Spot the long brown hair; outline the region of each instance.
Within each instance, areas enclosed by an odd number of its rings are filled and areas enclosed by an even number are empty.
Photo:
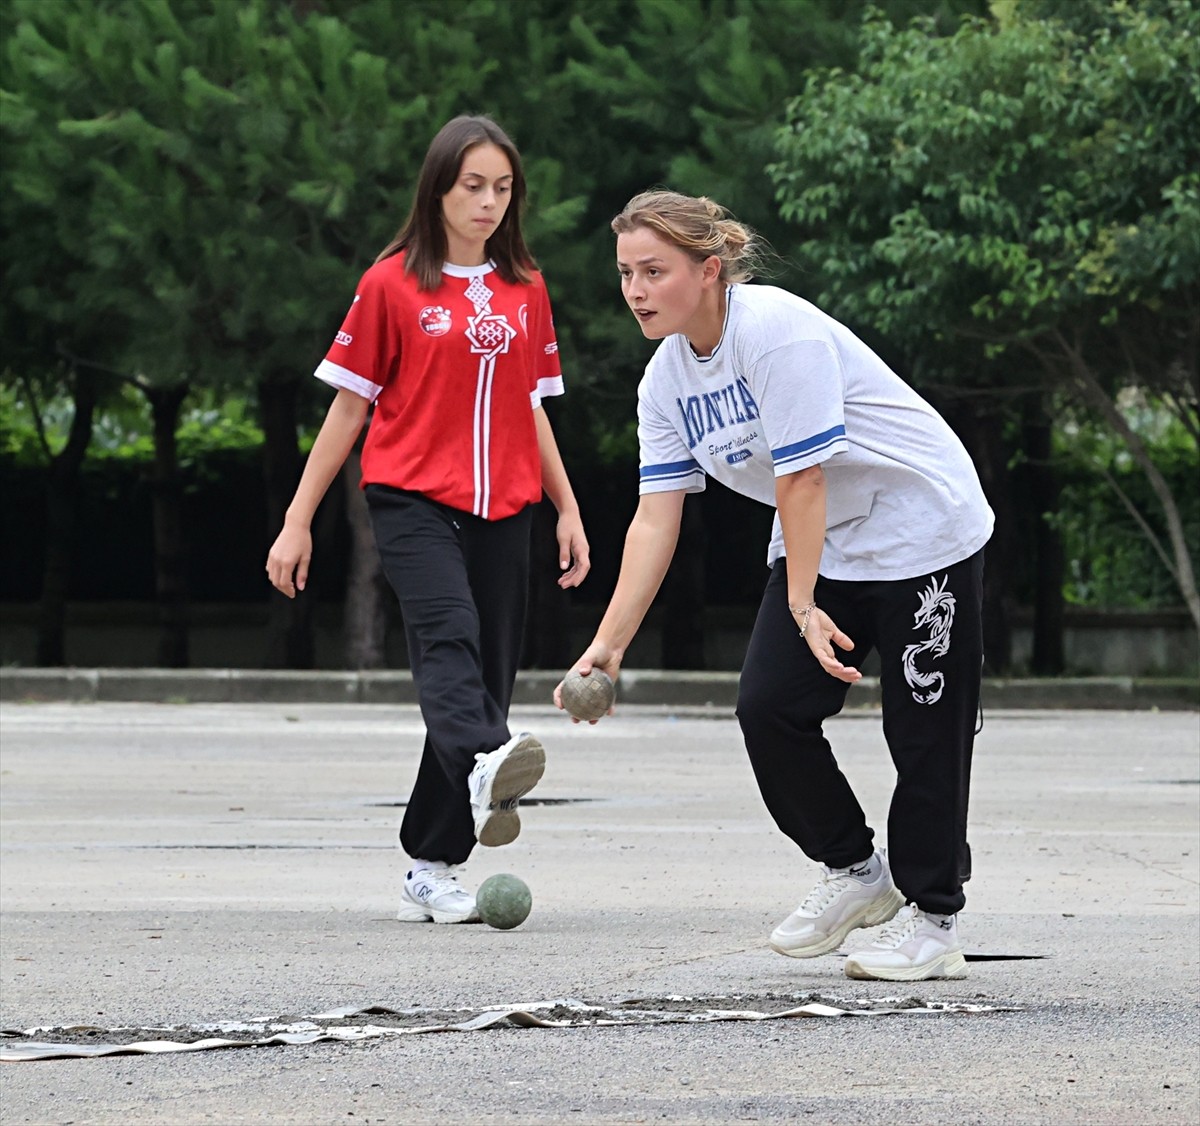
[[[486,243],[485,249],[501,277],[508,283],[528,283],[536,264],[525,244],[521,229],[520,218],[526,195],[526,184],[518,151],[506,133],[489,117],[461,115],[447,122],[434,137],[425,156],[411,210],[394,238],[376,258],[378,262],[406,249],[405,271],[415,275],[421,290],[435,290],[441,283],[441,275],[447,252],[447,244],[441,200],[453,187],[459,175],[466,152],[482,144],[493,144],[505,153],[513,170],[512,197],[502,221]]]

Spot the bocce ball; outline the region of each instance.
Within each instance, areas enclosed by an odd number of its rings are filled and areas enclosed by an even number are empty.
[[[490,877],[481,884],[476,894],[476,902],[481,921],[496,929],[511,929],[521,924],[529,915],[532,905],[532,897],[529,887],[519,878],[510,874],[498,874]]]
[[[567,674],[562,683],[561,697],[564,708],[576,719],[590,721],[599,719],[605,715],[613,704],[615,697],[615,687],[610,677],[600,669],[594,668],[587,677],[574,670]]]

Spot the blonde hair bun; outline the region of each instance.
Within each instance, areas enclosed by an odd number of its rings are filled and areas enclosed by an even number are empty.
[[[731,283],[748,281],[762,264],[763,248],[761,241],[752,229],[732,218],[724,207],[707,197],[694,197],[664,189],[656,189],[636,195],[612,221],[611,228],[617,235],[639,228],[648,229],[700,261],[715,255],[722,263],[721,279]]]

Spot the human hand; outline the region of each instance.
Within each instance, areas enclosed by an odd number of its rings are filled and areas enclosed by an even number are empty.
[[[308,527],[295,527],[286,524],[269,551],[266,567],[267,576],[274,587],[290,598],[295,598],[296,592],[305,590],[312,553],[312,537]]]
[[[568,672],[577,671],[583,675],[591,675],[594,669],[606,673],[615,685],[618,678],[622,655],[601,642],[593,642]],[[561,710],[566,710],[562,700],[562,682],[560,681],[553,693],[554,704]],[[615,703],[606,714],[611,715],[615,712]],[[574,717],[570,717],[573,723],[584,722]],[[599,720],[590,720],[589,723],[594,725]]]
[[[590,552],[580,515],[576,511],[559,515],[556,531],[559,554],[559,565],[563,572],[557,580],[559,586],[564,589],[577,586],[582,582],[590,569]]]
[[[813,607],[804,634],[804,639],[823,669],[832,676],[850,684],[862,679],[861,671],[841,663],[834,651],[834,645],[843,650],[853,650],[855,646],[851,638],[842,631],[825,612],[818,607]]]

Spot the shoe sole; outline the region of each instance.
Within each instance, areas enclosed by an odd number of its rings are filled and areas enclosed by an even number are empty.
[[[821,956],[837,949],[853,930],[880,925],[890,921],[905,903],[904,895],[894,886],[888,895],[865,904],[840,927],[819,943],[798,947],[788,947],[784,939],[776,940],[773,935],[768,944],[771,949],[786,956],[798,958],[811,958]]]
[[[955,951],[938,957],[920,966],[871,968],[861,965],[852,954],[845,963],[845,973],[847,977],[859,980],[909,981],[939,979],[959,979],[967,977],[969,972],[962,951]]]
[[[402,905],[397,912],[396,919],[401,922],[416,923],[431,922],[437,924],[476,923],[481,921],[477,909],[465,916],[444,912],[433,911],[424,907]]]
[[[510,750],[493,778],[487,805],[491,807],[507,801],[514,802],[534,788],[544,773],[545,761],[544,747],[534,738],[530,735],[520,741]],[[519,835],[521,826],[518,812],[515,806],[510,809],[490,808],[476,823],[476,837],[481,846],[498,847],[511,843]]]

